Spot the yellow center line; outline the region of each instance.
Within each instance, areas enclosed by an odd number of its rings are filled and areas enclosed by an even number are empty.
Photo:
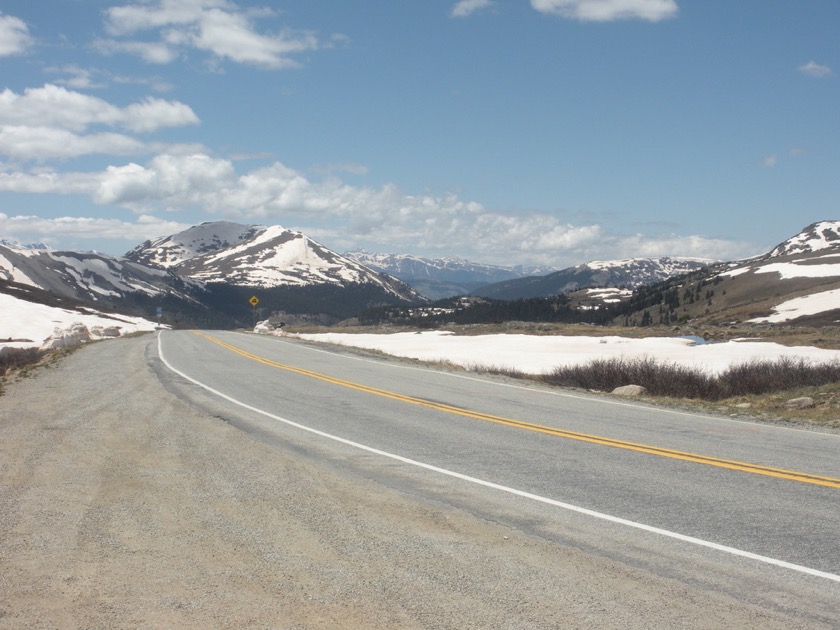
[[[206,334],[196,331],[192,332],[243,357],[268,366],[295,373],[343,387],[406,403],[474,419],[485,421],[559,437],[706,465],[840,489],[840,479],[781,469],[687,452],[600,436],[576,432],[494,415],[458,407],[372,387],[270,360],[251,353]]]

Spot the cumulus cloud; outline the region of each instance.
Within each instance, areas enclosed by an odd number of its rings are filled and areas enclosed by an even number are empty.
[[[467,17],[478,11],[486,9],[492,6],[493,4],[492,0],[459,0],[452,9],[451,13],[451,17]]]
[[[281,163],[275,163],[243,173],[236,172],[234,162],[200,153],[159,154],[144,165],[132,162],[91,173],[63,173],[47,171],[24,173],[0,167],[0,191],[83,195],[98,204],[124,208],[144,217],[163,212],[186,214],[198,210],[202,220],[226,218],[250,223],[279,224],[300,229],[334,249],[365,248],[442,256],[455,252],[478,261],[506,264],[513,260],[561,266],[577,264],[591,260],[643,256],[678,255],[731,259],[754,253],[746,250],[744,244],[693,236],[644,237],[615,235],[598,223],[571,225],[551,213],[535,212],[507,214],[490,210],[478,202],[462,199],[453,193],[438,195],[409,195],[392,184],[376,187],[351,186],[331,176],[319,181]]]
[[[751,242],[712,238],[698,235],[636,235],[609,235],[594,251],[600,251],[598,258],[603,260],[642,257],[678,256],[683,257],[730,261],[744,258],[762,253],[766,248]]]
[[[119,127],[136,132],[151,132],[163,128],[198,124],[199,119],[190,107],[178,101],[167,101],[155,98],[148,98],[123,108],[115,106],[102,99],[48,83],[40,88],[28,88],[20,95],[7,88],[0,95],[0,124],[16,124],[32,126],[50,126],[80,132],[93,125]]]
[[[641,19],[653,22],[668,18],[675,17],[678,11],[676,0],[531,0],[532,7],[539,12],[555,14],[562,17],[586,21],[604,22],[625,19]]]
[[[826,65],[819,64],[812,60],[807,63],[800,66],[796,69],[801,73],[814,78],[822,78],[834,75],[832,69]]]
[[[255,19],[274,15],[270,8],[245,11],[227,0],[156,0],[105,9],[105,26],[110,35],[119,38],[153,30],[159,39],[155,41],[112,39],[99,41],[97,45],[101,51],[110,53],[121,52],[136,54],[149,63],[171,63],[181,51],[193,49],[209,53],[216,58],[271,69],[277,69],[298,66],[293,55],[320,48],[321,44],[315,34],[286,29],[279,32],[266,34],[256,31]]]
[[[131,155],[143,152],[146,148],[145,144],[129,136],[113,133],[101,133],[81,135],[62,129],[47,127],[33,127],[9,125],[0,125],[0,154],[13,158],[23,160],[35,159],[40,160],[56,158],[61,159],[92,154]]]
[[[136,221],[126,221],[118,219],[67,216],[54,218],[25,215],[9,216],[0,212],[0,233],[8,235],[27,235],[36,234],[43,240],[50,240],[49,236],[74,237],[89,239],[119,239],[137,243],[160,236],[179,232],[187,229],[191,225],[147,215],[138,217]]]
[[[94,48],[100,52],[107,55],[120,53],[131,54],[139,57],[144,61],[148,63],[162,65],[171,63],[178,58],[178,51],[164,42],[117,41],[111,40],[99,39],[94,42]]]
[[[33,43],[33,40],[29,33],[27,25],[20,19],[13,16],[0,13],[0,57],[18,55],[27,51]]]
[[[73,64],[59,67],[49,67],[44,69],[49,73],[65,75],[64,77],[54,81],[55,84],[68,87],[75,89],[88,89],[101,88],[105,87],[105,83],[96,79],[95,76],[98,72],[89,68],[83,68]]]
[[[93,154],[131,155],[150,151],[153,146],[125,134],[109,132],[84,133],[94,126],[116,127],[135,133],[149,133],[164,128],[198,124],[199,120],[190,107],[180,102],[151,98],[123,107],[117,107],[101,99],[55,85],[48,84],[40,88],[27,89],[20,95],[7,88],[0,93],[0,154],[22,160],[39,160]]]

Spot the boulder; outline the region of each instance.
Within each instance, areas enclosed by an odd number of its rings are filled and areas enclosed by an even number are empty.
[[[95,326],[90,329],[90,332],[93,337],[106,338],[115,338],[121,336],[121,329],[117,326]]]
[[[799,397],[788,400],[785,404],[785,408],[797,409],[801,409],[814,408],[816,404],[812,397]]]
[[[630,396],[632,397],[645,395],[648,391],[643,386],[635,385],[629,385],[618,387],[611,392],[616,395],[626,396]]]

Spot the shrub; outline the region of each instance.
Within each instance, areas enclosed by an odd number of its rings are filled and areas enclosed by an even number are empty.
[[[717,395],[718,384],[715,378],[700,371],[674,364],[661,363],[649,357],[631,359],[618,358],[604,359],[597,359],[587,364],[578,366],[560,367],[543,377],[544,381],[550,384],[604,391],[611,391],[617,387],[632,384],[644,386],[651,395],[691,398],[709,398]]]
[[[4,376],[10,369],[19,369],[38,362],[46,354],[35,348],[4,348],[0,353],[0,376]]]
[[[551,385],[583,388],[600,391],[611,391],[617,387],[632,384],[644,386],[651,395],[680,398],[701,399],[714,401],[735,396],[756,395],[804,387],[816,387],[840,381],[840,362],[816,364],[804,359],[782,358],[774,361],[757,360],[734,365],[718,375],[711,375],[699,370],[672,364],[658,362],[648,357],[633,359],[616,358],[608,359],[597,359],[587,364],[579,366],[559,367],[542,378]]]
[[[840,362],[836,362],[815,364],[805,359],[785,358],[774,361],[758,360],[732,365],[720,375],[720,379],[727,384],[727,396],[740,396],[752,394],[759,394],[811,386],[816,387],[840,381]]]

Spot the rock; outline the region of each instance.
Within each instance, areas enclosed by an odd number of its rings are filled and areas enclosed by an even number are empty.
[[[90,329],[91,335],[95,337],[104,338],[115,338],[121,336],[121,329],[116,326],[110,326],[106,327],[102,326],[95,326]]]
[[[814,408],[816,404],[812,397],[800,397],[791,399],[786,402],[785,405],[786,408],[797,409],[801,409]]]
[[[743,409],[747,409],[751,408],[752,404],[748,402],[743,402],[735,405],[736,408]]]
[[[615,388],[612,392],[614,394],[624,396],[638,396],[645,395],[648,391],[642,386],[636,385],[628,385]]]

